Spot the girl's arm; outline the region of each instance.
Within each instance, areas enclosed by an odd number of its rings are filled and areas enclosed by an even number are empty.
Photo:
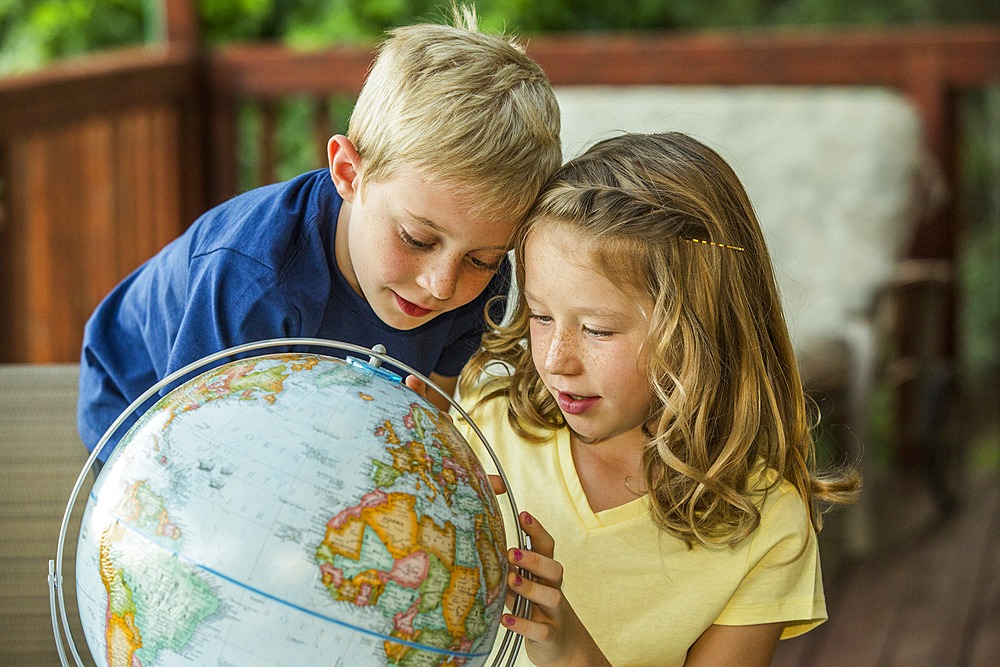
[[[685,663],[685,667],[766,667],[771,665],[774,653],[785,623],[772,623],[755,625],[735,626],[713,625],[706,629],[690,648]]]
[[[612,667],[561,591],[563,569],[561,564],[553,559],[554,540],[530,514],[522,511],[518,522],[531,539],[532,551],[508,550],[508,561],[516,568],[522,568],[535,576],[534,580],[519,575],[513,569],[508,575],[508,589],[532,601],[530,619],[523,619],[504,613],[502,624],[525,637],[525,648],[532,663],[540,667]],[[684,662],[685,667],[765,667],[770,666],[784,623],[741,626],[711,625],[692,645]],[[508,608],[513,596],[508,595]]]

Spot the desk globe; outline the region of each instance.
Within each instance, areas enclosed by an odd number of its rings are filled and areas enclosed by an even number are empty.
[[[506,543],[500,511],[485,472],[465,441],[441,412],[382,369],[316,354],[289,353],[259,356],[225,364],[182,384],[146,411],[115,448],[87,500],[76,557],[77,594],[86,642],[98,664],[132,667],[189,665],[472,666],[485,663],[498,629],[505,593]]]

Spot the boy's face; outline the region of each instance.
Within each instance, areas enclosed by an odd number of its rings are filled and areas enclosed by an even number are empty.
[[[363,195],[352,185],[345,188],[334,176],[345,202],[339,218],[336,242],[336,255],[339,268],[353,289],[365,299],[382,321],[396,329],[411,330],[443,313],[469,303],[481,293],[494,275],[506,251],[513,225],[484,220],[471,213],[463,198],[455,195],[453,188],[423,179],[415,169],[404,166],[383,182],[366,182]]]

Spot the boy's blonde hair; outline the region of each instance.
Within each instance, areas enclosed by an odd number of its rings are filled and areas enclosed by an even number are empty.
[[[714,150],[681,133],[625,135],[600,142],[563,167],[541,194],[515,244],[517,279],[523,286],[525,242],[532,231],[551,224],[566,225],[588,242],[593,262],[606,277],[653,306],[646,341],[650,384],[657,399],[652,407],[642,465],[653,515],[661,527],[690,542],[736,544],[758,527],[762,467],[771,468],[796,486],[818,531],[822,521],[813,499],[846,501],[860,485],[852,471],[816,475],[805,398],[764,238],[750,201],[734,171]],[[522,294],[518,299],[510,324],[487,335],[462,377],[462,392],[468,394],[494,359],[507,363],[511,375],[487,386],[482,401],[506,396],[511,427],[529,440],[539,440],[539,433],[564,426],[563,416],[535,370],[528,341],[530,312]]]
[[[545,181],[561,165],[560,122],[558,103],[546,75],[515,41],[477,31],[475,12],[469,7],[454,7],[455,26],[420,24],[395,29],[380,49],[351,116],[348,133],[361,157],[361,183],[386,180],[403,163],[417,169],[425,177],[459,186],[462,194],[471,194],[475,212],[488,218],[522,219]]]

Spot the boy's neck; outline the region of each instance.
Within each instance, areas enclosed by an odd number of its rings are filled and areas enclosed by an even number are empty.
[[[335,237],[335,256],[338,269],[347,282],[358,295],[365,298],[352,265],[349,253],[348,237],[351,212],[351,204],[345,200],[341,204],[339,212]]]

